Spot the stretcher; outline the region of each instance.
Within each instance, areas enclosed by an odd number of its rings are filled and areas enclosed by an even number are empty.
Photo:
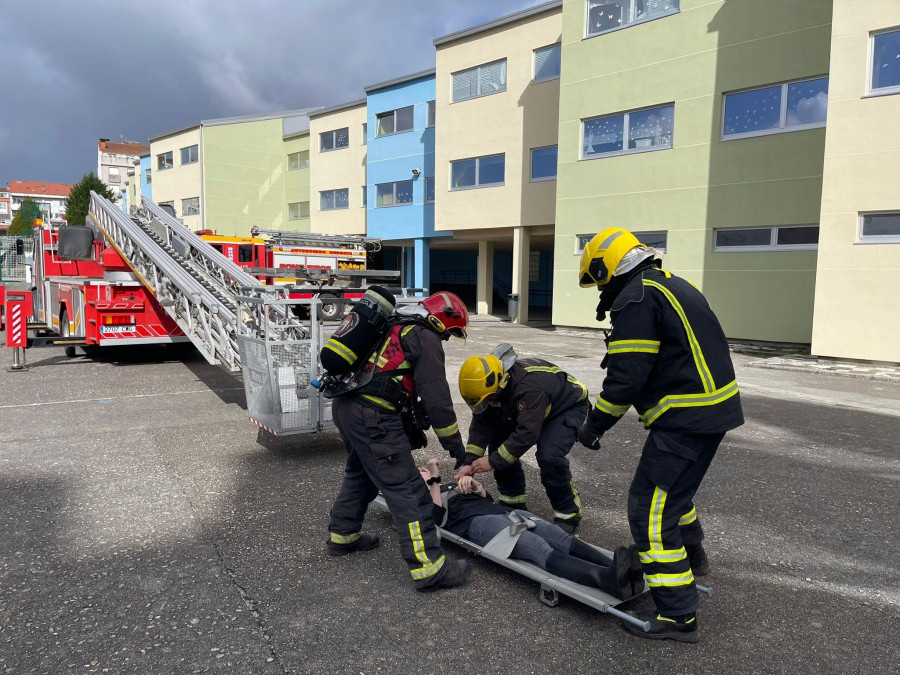
[[[526,530],[521,521],[511,521],[510,526],[499,533],[483,547],[476,544],[442,528],[437,527],[441,539],[452,542],[470,552],[520,574],[539,583],[539,601],[553,608],[559,604],[559,596],[564,595],[600,611],[614,616],[647,632],[650,628],[649,622],[642,621],[618,609],[617,606],[627,601],[614,597],[595,587],[586,586],[552,574],[528,561],[509,558],[510,554],[520,533]],[[379,495],[374,501],[375,505],[385,512],[389,511],[383,496]],[[697,591],[710,597],[713,591],[707,587],[696,585]],[[612,552],[601,547],[590,545],[611,558]],[[643,592],[635,597],[647,592],[648,588],[645,581]]]

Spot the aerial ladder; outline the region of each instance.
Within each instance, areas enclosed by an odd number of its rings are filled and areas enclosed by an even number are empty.
[[[319,300],[300,301],[310,305],[310,318],[305,323],[291,311],[292,302],[278,287],[267,286],[222,255],[170,214],[150,200],[143,198],[140,206],[132,205],[130,217],[93,191],[88,220],[113,246],[143,284],[210,364],[220,364],[231,371],[242,370],[250,420],[269,432],[282,435],[320,430],[331,423],[327,403],[310,383],[318,366],[318,352],[323,339],[323,328],[316,311]]]
[[[316,246],[329,245],[337,247],[364,247],[367,252],[378,252],[381,248],[381,239],[369,238],[351,235],[342,235],[296,232],[261,228],[254,226],[251,230],[251,237],[264,237],[279,245],[303,245]]]

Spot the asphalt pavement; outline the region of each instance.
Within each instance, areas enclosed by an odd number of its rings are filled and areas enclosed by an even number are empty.
[[[67,358],[60,349],[31,350],[28,372],[0,374],[0,672],[13,673],[507,673],[897,673],[900,648],[898,489],[900,482],[900,383],[753,368],[753,357],[735,355],[747,423],[728,435],[696,499],[714,572],[704,580],[715,596],[701,600],[699,645],[649,642],[630,636],[610,617],[565,598],[553,609],[538,602],[538,584],[448,545],[449,557],[473,559],[475,574],[469,587],[425,595],[414,592],[387,515],[372,509],[365,526],[383,539],[377,551],[334,559],[325,554],[329,506],[341,480],[344,452],[335,432],[273,440],[248,422],[241,381],[183,348],[104,351],[100,356]],[[606,437],[599,453],[576,446],[569,457],[586,513],[579,535],[606,548],[627,542],[626,493],[646,433],[632,411]],[[578,376],[595,395],[600,390],[602,341],[597,333],[574,334],[495,322],[475,322],[465,348],[449,342],[446,352],[452,390],[461,361],[502,341],[513,343],[521,355],[549,359]],[[525,460],[530,508],[541,516],[551,516],[531,453]],[[453,468],[434,438],[416,458],[442,457],[446,476]],[[454,393],[461,428],[471,419],[467,408]],[[624,604],[625,609],[650,607],[646,597]]]

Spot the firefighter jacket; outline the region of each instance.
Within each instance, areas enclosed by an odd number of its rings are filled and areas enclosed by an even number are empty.
[[[393,327],[380,349],[373,356],[376,373],[387,373],[396,370],[402,373],[391,379],[399,382],[409,399],[409,405],[420,400],[425,413],[442,446],[453,456],[462,455],[462,439],[456,417],[446,376],[444,352],[440,337],[432,329],[419,325],[401,325]],[[405,402],[383,398],[369,388],[364,388],[360,396],[364,403],[380,411],[401,413]]]
[[[719,322],[701,292],[689,282],[658,268],[648,268],[634,275],[625,285],[613,303],[610,311],[612,330],[607,339],[607,354],[601,364],[607,371],[601,393],[586,425],[594,433],[601,435],[615,424],[633,404],[646,428],[663,431],[675,431],[701,434],[725,432],[742,425],[743,417],[739,393],[727,342]]]
[[[489,457],[492,467],[501,470],[515,464],[538,440],[545,422],[565,413],[588,399],[588,392],[585,385],[553,364],[540,359],[518,359],[507,372],[508,381],[500,397],[500,405],[490,407],[482,413],[474,415],[469,431],[465,463],[469,465],[484,454],[499,434],[506,434],[505,439],[495,452],[490,452]]]

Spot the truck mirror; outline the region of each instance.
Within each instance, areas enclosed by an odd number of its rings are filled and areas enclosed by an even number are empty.
[[[20,255],[25,255],[25,243],[23,239],[20,238],[16,240],[15,245],[16,254],[22,256]]]

